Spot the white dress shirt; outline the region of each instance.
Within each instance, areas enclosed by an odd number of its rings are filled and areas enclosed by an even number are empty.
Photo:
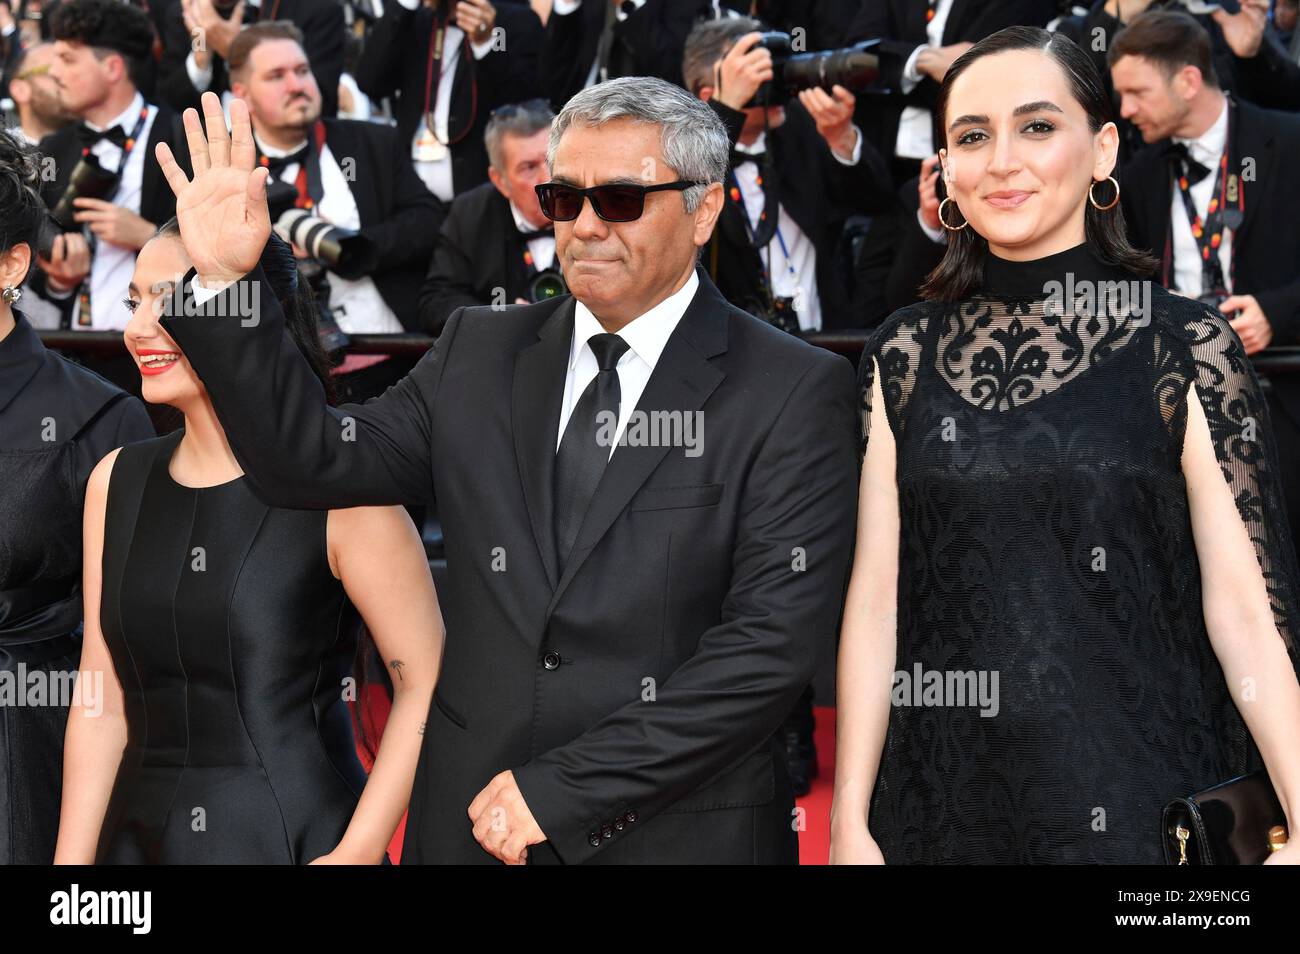
[[[933,139],[932,114],[928,109],[908,105],[901,112],[895,147],[896,155],[903,158],[924,159],[935,152]],[[927,46],[941,47],[945,26],[953,5],[953,0],[939,0],[935,9],[935,16],[927,25]],[[900,86],[904,94],[909,93],[925,78],[916,67],[916,62],[922,47],[918,46],[910,55],[904,66]]]
[[[439,142],[448,143],[452,135],[448,127],[451,98],[460,57],[460,50],[466,34],[453,22],[449,22],[445,29],[441,63],[434,67],[442,72],[433,80],[438,84],[432,106],[434,132]],[[454,196],[451,153],[448,149],[443,157],[435,161],[412,160],[417,173],[432,193],[444,202],[450,202]],[[492,48],[492,38],[481,44],[471,44],[471,52],[476,60],[481,60]],[[421,117],[421,122],[417,125],[412,141],[413,156],[416,144],[425,130],[426,117]],[[409,10],[417,10],[421,0],[397,0]]]
[[[72,330],[124,330],[131,316],[123,304],[128,292],[138,251],[96,238],[89,277],[91,302],[91,320],[89,325],[81,323],[80,297],[74,302],[71,326]],[[152,106],[121,172],[118,189],[110,198],[113,204],[139,214],[141,206],[143,172],[149,151],[148,141],[158,107]],[[90,128],[100,131],[120,125],[126,134],[131,133],[145,104],[142,95],[137,92],[130,105],[119,115],[102,127],[87,123]],[[123,149],[107,139],[100,139],[91,150],[105,170],[117,170],[122,163]]]
[[[1178,291],[1193,298],[1203,294],[1201,250],[1193,236],[1180,188],[1175,180],[1172,187],[1171,208],[1171,226],[1173,261],[1173,284]],[[1211,127],[1196,140],[1173,137],[1173,141],[1187,145],[1189,157],[1210,169],[1210,174],[1189,189],[1197,213],[1204,222],[1223,153],[1227,144],[1228,106],[1225,98],[1221,113]],[[1231,260],[1232,230],[1225,228],[1218,252],[1227,291],[1231,294]]]
[[[793,298],[801,330],[821,330],[822,316],[816,276],[817,259],[815,246],[782,205],[778,203],[778,234],[767,246],[757,250],[769,274],[773,296]],[[763,187],[757,182],[760,172],[757,162],[740,162],[733,171],[751,228],[756,230],[765,202]],[[752,144],[736,143],[736,152],[757,154],[764,151],[766,134],[762,132]],[[846,165],[856,165],[860,159],[863,139],[861,131],[857,130],[857,140],[852,158],[848,161],[831,151],[837,161]]]
[[[553,266],[555,254],[555,239],[553,234],[531,238],[526,244],[533,261],[534,266],[539,272]],[[531,225],[512,201],[509,205],[517,230],[523,234],[539,231],[538,227]]]
[[[693,271],[681,289],[626,325],[617,333],[629,346],[616,366],[620,388],[620,403],[617,430],[609,452],[612,456],[664,348],[699,287],[698,275]],[[556,444],[557,451],[576,403],[599,371],[598,363],[588,343],[591,336],[607,333],[584,303],[575,300],[575,320]]]

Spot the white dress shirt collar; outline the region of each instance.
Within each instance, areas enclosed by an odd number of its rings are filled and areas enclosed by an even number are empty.
[[[682,288],[624,326],[618,333],[629,346],[620,363],[632,354],[641,358],[650,369],[654,368],[669,338],[684,314],[699,287],[698,273],[693,269]],[[575,301],[575,326],[568,369],[571,373],[576,366],[583,347],[588,347],[587,342],[593,335],[606,333],[604,328],[588,308],[580,301]]]
[[[1221,111],[1213,124],[1200,136],[1193,139],[1177,137],[1173,137],[1174,142],[1186,145],[1190,156],[1197,161],[1211,168],[1218,163],[1226,147],[1229,106],[1226,97],[1224,97]]]
[[[266,143],[254,132],[255,143],[261,154],[269,158],[281,158],[289,156],[296,152],[310,141],[306,138],[290,149],[281,149],[270,145]]]
[[[546,226],[536,226],[529,222],[514,203],[510,200],[509,205],[512,216],[517,229],[521,233],[526,234],[545,230]]]

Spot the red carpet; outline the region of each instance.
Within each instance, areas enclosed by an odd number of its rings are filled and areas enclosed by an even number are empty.
[[[800,863],[806,865],[823,865],[827,863],[829,846],[829,817],[833,786],[835,709],[818,706],[815,710],[815,741],[818,753],[819,775],[813,782],[811,792],[797,802],[804,828],[800,833]],[[390,703],[382,686],[368,684],[364,726],[377,747],[390,709]],[[395,865],[400,858],[405,825],[405,816],[389,846],[389,857]],[[373,760],[359,743],[358,750],[363,766],[369,771]]]

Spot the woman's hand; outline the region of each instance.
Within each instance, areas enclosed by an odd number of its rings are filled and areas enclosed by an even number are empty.
[[[1295,841],[1288,841],[1286,845],[1276,851],[1272,852],[1263,864],[1294,865],[1300,864],[1300,848]]]
[[[247,105],[240,99],[232,99],[230,108],[232,135],[227,133],[219,96],[207,91],[202,96],[206,127],[206,139],[196,109],[185,109],[183,119],[195,178],[188,179],[166,143],[160,142],[155,151],[163,173],[176,196],[176,210],[182,241],[203,285],[216,288],[237,281],[255,268],[272,230],[266,196],[267,169],[258,166]]]
[[[377,865],[382,864],[386,852],[382,849],[377,853],[355,849],[341,842],[334,850],[311,861],[309,865]]]
[[[833,825],[830,844],[829,865],[885,865],[882,852],[870,834],[865,822]]]

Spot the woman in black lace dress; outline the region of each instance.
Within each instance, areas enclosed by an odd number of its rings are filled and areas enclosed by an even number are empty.
[[[1238,338],[1220,313],[1143,281],[1153,263],[1126,244],[1114,179],[1117,135],[1099,77],[1088,59],[1065,38],[1017,26],[978,43],[949,69],[939,100],[949,249],[923,290],[924,302],[897,311],[871,336],[860,366],[864,449],[858,544],[840,648],[836,790],[832,818],[833,862],[1160,862],[1162,804],[1259,767],[1261,756],[1292,828],[1300,812],[1300,692],[1295,669],[1297,573],[1263,395]],[[1294,844],[1271,856],[1277,863],[1296,859]]]

